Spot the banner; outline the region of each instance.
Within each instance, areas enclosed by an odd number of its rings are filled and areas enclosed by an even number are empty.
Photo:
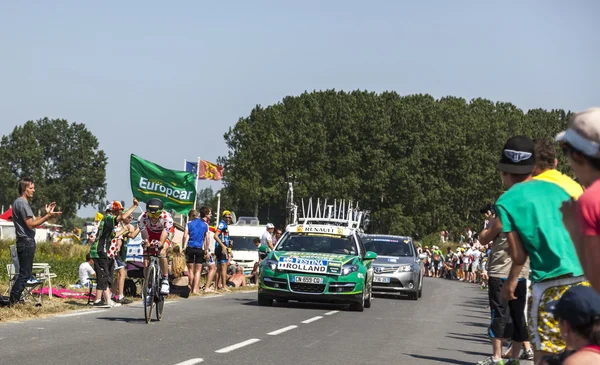
[[[192,208],[196,198],[195,181],[196,177],[195,174],[182,171],[170,170],[131,154],[130,163],[130,177],[132,193],[140,201],[145,202],[152,198],[158,198],[163,201],[165,210],[173,210],[184,215]]]
[[[198,178],[201,179],[213,180],[217,181],[222,179],[223,171],[223,167],[204,160],[200,160],[200,166],[198,174]]]

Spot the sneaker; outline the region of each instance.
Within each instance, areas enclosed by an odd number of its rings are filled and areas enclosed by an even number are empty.
[[[119,303],[123,305],[131,304],[133,301],[127,298],[123,297],[123,298],[116,300],[115,302]]]
[[[520,359],[524,360],[528,360],[533,361],[534,359],[534,354],[531,348],[528,350],[523,350],[519,358]]]
[[[485,359],[477,363],[477,365],[505,365],[505,361],[502,359],[498,360],[494,360],[492,356],[490,356]]]
[[[110,301],[112,302],[108,303],[108,307],[112,308],[115,307],[119,307],[122,305],[119,303],[114,301]]]
[[[40,282],[37,278],[33,277],[31,277],[31,278],[27,280],[27,284],[31,285],[40,283]]]
[[[168,295],[169,293],[169,283],[167,279],[163,279],[161,283],[160,294],[164,295]]]
[[[104,308],[108,308],[110,307],[106,302],[102,301],[98,302],[94,302],[92,305],[93,307]]]
[[[517,359],[509,359],[506,363],[505,361],[505,365],[520,365],[520,361]]]

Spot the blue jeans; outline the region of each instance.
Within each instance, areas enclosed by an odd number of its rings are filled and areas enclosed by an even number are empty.
[[[19,272],[11,291],[10,297],[15,301],[19,300],[28,280],[32,277],[32,269],[36,247],[36,243],[34,239],[30,238],[19,238],[16,243],[19,266]]]

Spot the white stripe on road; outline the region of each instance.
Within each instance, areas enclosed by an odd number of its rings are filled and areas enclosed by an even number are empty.
[[[324,318],[321,316],[317,316],[312,318],[311,318],[301,322],[301,323],[306,324],[311,323],[318,320]]]
[[[230,346],[214,351],[217,353],[228,353],[243,347],[260,341],[260,339],[259,339],[253,338],[255,339],[250,339]]]
[[[99,310],[81,311],[67,314],[59,315],[57,316],[59,317],[70,317],[82,315],[97,313],[105,312],[108,310],[104,309],[103,310]]]
[[[202,358],[195,358],[193,359],[187,360],[183,362],[174,365],[192,365],[200,363],[204,361]]]
[[[268,335],[278,335],[280,334],[296,328],[298,328],[299,327],[295,325],[292,325],[285,327],[268,333]]]
[[[338,310],[333,310],[335,311],[331,311],[324,314],[327,315],[327,316],[335,314],[339,312]]]

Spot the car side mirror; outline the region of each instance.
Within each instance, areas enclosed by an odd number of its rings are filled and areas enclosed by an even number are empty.
[[[375,260],[377,258],[377,254],[376,253],[371,251],[367,251],[364,257],[364,260]]]
[[[419,254],[418,258],[420,259],[418,260],[422,260],[421,261],[426,259],[427,258],[427,254],[421,253],[423,254]]]

